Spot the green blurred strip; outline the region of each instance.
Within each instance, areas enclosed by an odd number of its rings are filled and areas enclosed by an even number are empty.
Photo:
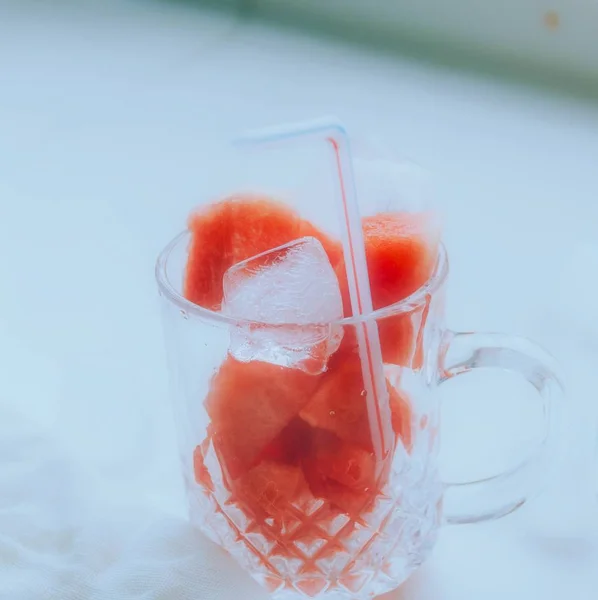
[[[350,10],[351,5],[359,6],[358,0],[346,1],[347,10],[338,10],[339,3],[328,0],[320,0],[314,4],[311,0],[167,0],[237,12],[248,19],[263,20],[294,30],[304,30],[335,38],[394,55],[401,55],[452,68],[464,69],[474,72],[598,101],[598,33],[589,40],[581,40],[578,57],[586,59],[583,64],[570,52],[559,61],[542,56],[543,49],[531,48],[536,51],[527,53],[514,43],[512,48],[483,42],[473,29],[475,25],[460,25],[461,35],[447,26],[445,32],[441,24],[434,29],[421,22],[419,28],[407,25],[399,18],[408,3],[397,6],[396,14],[387,19],[382,12],[376,12],[373,0],[362,0],[360,11]],[[538,22],[524,23],[548,49],[552,47],[534,29],[542,27],[541,19],[542,12],[538,11]],[[588,46],[589,55],[583,53],[583,42]],[[392,13],[393,6],[384,4],[386,11]],[[594,37],[597,51],[593,53]],[[578,23],[583,15],[576,14]],[[450,0],[444,0],[450,10]],[[552,52],[558,57],[558,47]],[[525,40],[520,31],[519,41]],[[493,0],[478,0],[485,3]],[[549,37],[550,32],[542,32]],[[468,0],[459,0],[466,4]]]

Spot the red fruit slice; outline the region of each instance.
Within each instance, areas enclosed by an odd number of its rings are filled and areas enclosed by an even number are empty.
[[[213,482],[210,474],[205,464],[203,453],[202,444],[196,447],[193,454],[193,460],[195,480],[197,483],[204,487],[205,491],[214,492],[214,487]]]
[[[295,417],[264,449],[260,456],[260,460],[276,461],[288,464],[298,464],[300,460],[309,454],[311,447],[312,429],[307,423],[298,417]]]
[[[411,314],[402,314],[392,315],[378,321],[378,328],[382,354],[384,362],[404,366],[413,366],[418,369],[413,362],[416,346],[416,334],[412,325]]]
[[[330,359],[328,371],[320,377],[320,383],[312,398],[299,413],[300,417],[312,426],[332,432],[341,439],[361,447],[370,453],[373,448],[367,410],[366,398],[362,375],[361,364],[356,348],[351,348],[347,345],[341,347],[337,353]],[[387,380],[387,388],[391,398],[394,392]]]
[[[429,312],[429,298],[423,308],[419,308],[408,313],[404,313],[378,318],[377,323],[382,354],[384,362],[401,366],[407,366],[419,370],[423,365],[425,356],[424,333]],[[356,335],[353,327],[345,326],[343,339],[338,352],[346,354],[358,354],[358,348]]]
[[[296,369],[291,369],[257,361],[242,363],[230,357],[225,360],[211,382],[210,390],[205,400],[205,407],[212,421],[214,445],[229,477],[235,479],[254,466],[264,450],[292,420],[309,400],[318,382],[317,378]]]
[[[210,205],[197,211],[190,216],[188,225],[192,235],[188,258],[184,290],[185,298],[209,309],[218,310],[223,299],[222,278],[226,270],[232,265],[269,249],[286,243],[298,237],[300,225],[300,218],[291,208],[281,203],[260,196],[235,196]]]
[[[310,479],[311,474],[309,470],[305,470],[305,475],[312,493],[316,498],[320,498],[329,502],[332,507],[354,518],[358,518],[367,507],[375,495],[374,491],[363,492],[352,490],[332,480],[316,478]]]
[[[363,228],[374,309],[382,308],[405,298],[421,287],[429,278],[436,263],[439,238],[439,232],[431,214],[421,213],[389,213],[363,218]]]
[[[380,344],[384,362],[401,366],[412,366],[419,369],[423,363],[423,346],[417,346],[417,340],[412,323],[411,313],[392,315],[377,320]],[[354,326],[344,326],[344,336],[337,354],[346,356],[353,354],[357,356],[359,351]]]
[[[404,299],[421,287],[430,277],[437,261],[439,237],[439,232],[430,214],[395,213],[391,214],[381,214],[363,219],[366,253],[374,311]],[[419,368],[422,364],[416,365],[412,364],[415,350],[415,339],[418,333],[413,330],[410,314],[391,316],[379,322],[379,329],[383,358],[388,363]]]
[[[275,518],[281,518],[288,509],[290,502],[297,499],[306,489],[305,480],[300,467],[265,461],[250,470],[234,484],[234,491],[238,499],[245,504],[257,515],[264,513]]]
[[[376,322],[378,326],[379,337],[382,355],[384,362],[401,366],[411,366],[419,369],[423,363],[423,346],[417,346],[417,337],[412,324],[412,313],[404,313],[380,318]],[[337,354],[342,355],[348,355],[353,354],[357,356],[359,351],[354,326],[344,326],[344,336]]]
[[[334,433],[341,439],[360,446],[371,452],[372,446],[360,359],[354,353],[346,354],[333,355],[329,364],[329,370],[320,377],[321,382],[312,399],[300,412],[299,416],[313,427],[324,429]]]
[[[314,432],[312,455],[303,461],[303,466],[305,478],[314,497],[323,499],[328,501],[332,507],[353,516],[357,516],[364,510],[375,495],[375,461],[372,454],[353,444],[341,441],[335,436],[327,432],[320,430]]]
[[[401,440],[405,448],[409,453],[412,449],[413,444],[412,427],[412,412],[410,403],[407,397],[404,393],[397,390],[389,385],[388,387],[389,391],[392,425],[394,431]]]
[[[373,454],[354,444],[343,441],[326,431],[321,430],[314,433],[312,444],[312,451],[309,460],[312,472],[317,473],[320,478],[333,481],[355,491],[369,491],[375,485],[375,459]]]
[[[188,256],[184,286],[184,295],[189,300],[211,310],[219,310],[223,297],[222,278],[228,268],[241,261],[304,236],[311,235],[317,238],[330,256],[331,263],[335,266],[342,254],[341,246],[308,222],[301,219],[295,211],[284,204],[266,197],[246,195],[231,197],[198,210],[190,216],[188,225],[192,235]]]
[[[363,381],[359,356],[355,352],[344,351],[342,347],[331,359],[328,371],[320,377],[321,382],[312,398],[299,413],[299,417],[314,427],[334,433],[340,439],[357,446],[368,452],[373,450],[371,439]],[[387,384],[393,429],[408,450],[412,448],[411,407],[406,395],[393,387],[387,379]],[[312,439],[312,445],[316,443]]]
[[[336,269],[339,264],[343,261],[343,248],[341,242],[332,238],[323,232],[307,220],[302,220],[300,227],[300,237],[310,236],[316,238],[322,245],[327,255],[333,269]]]
[[[377,310],[403,300],[425,284],[432,274],[438,257],[439,230],[431,214],[398,212],[380,214],[363,219],[363,231],[373,308]],[[391,316],[379,321],[379,333],[384,362],[405,366],[412,366],[416,337],[409,314]],[[335,269],[341,290],[345,316],[352,314],[344,263],[341,260]]]

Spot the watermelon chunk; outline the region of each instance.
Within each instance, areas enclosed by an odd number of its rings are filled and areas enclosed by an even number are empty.
[[[242,363],[229,356],[212,379],[209,392],[205,400],[205,407],[211,419],[214,445],[224,468],[231,479],[236,479],[256,464],[262,452],[298,414],[310,399],[318,382],[317,378],[300,371],[258,361]]]
[[[366,491],[372,488],[375,482],[375,459],[373,454],[354,444],[342,440],[325,430],[315,431],[313,438],[311,455],[309,460],[315,462],[315,468],[321,477],[334,481],[355,491]]]
[[[406,450],[410,452],[413,446],[412,419],[412,414],[411,405],[408,398],[404,392],[400,391],[389,385],[388,387],[390,399],[391,417],[393,430],[397,436],[402,442]]]
[[[322,499],[329,502],[331,507],[352,517],[357,518],[364,512],[371,501],[375,496],[374,491],[355,491],[332,480],[320,477],[317,472],[310,469],[310,467],[304,467],[305,476],[310,490],[314,497]]]
[[[368,217],[363,220],[364,236],[374,311],[404,299],[422,287],[431,276],[437,260],[439,239],[439,231],[431,214],[393,213]],[[419,368],[422,364],[413,364],[417,333],[414,329],[410,314],[398,314],[379,321],[379,330],[383,360],[388,363]],[[418,363],[422,362],[421,357],[415,357]]]
[[[356,516],[363,510],[375,494],[375,460],[373,454],[368,452],[356,445],[341,440],[333,434],[323,430],[314,430],[312,441],[312,450],[310,456],[303,461],[303,466],[305,478],[314,497],[326,500],[335,508],[350,515]]]
[[[417,335],[414,329],[410,313],[392,315],[378,320],[378,326],[381,349],[384,362],[402,366],[412,366],[417,368],[414,362]]]
[[[321,376],[321,382],[311,399],[299,413],[299,417],[314,427],[334,433],[340,439],[358,446],[367,452],[371,452],[373,448],[366,405],[360,359],[357,354],[348,352],[344,353],[341,348],[331,359],[328,372]],[[394,388],[387,379],[387,382],[393,430],[401,439],[406,448],[410,450],[412,443],[411,420],[411,407],[409,401],[404,393]]]
[[[378,310],[396,303],[406,298],[425,284],[432,274],[438,257],[439,229],[431,214],[398,212],[380,214],[362,219],[366,257],[370,282],[373,309]],[[414,330],[410,314],[399,314],[379,320],[379,335],[384,362],[404,366],[418,366],[413,364],[417,334]],[[344,262],[340,261],[335,268],[341,291],[345,316],[352,316],[352,311]],[[345,344],[355,343],[355,339],[346,338]],[[422,360],[420,355],[416,360],[421,364]]]
[[[419,369],[423,361],[423,353],[417,351],[417,335],[412,323],[412,313],[385,316],[377,320],[382,357],[384,362],[401,366],[412,366]],[[356,334],[354,326],[345,326],[343,339],[337,354],[347,356],[352,354],[358,356],[359,352]],[[414,357],[418,356],[419,360]]]
[[[302,220],[300,224],[300,237],[314,237],[321,243],[327,255],[333,269],[336,270],[337,266],[343,262],[343,248],[341,242],[329,236],[307,220]]]
[[[404,299],[418,289],[429,279],[436,264],[439,239],[439,230],[431,214],[423,213],[397,213],[375,214],[375,216],[363,218],[363,228],[373,305],[375,310],[385,307]]]
[[[261,253],[307,235],[313,236],[320,241],[328,254],[334,269],[343,253],[340,245],[310,223],[301,219],[293,209],[282,203],[266,197],[246,195],[230,197],[198,210],[190,216],[188,226],[192,235],[188,256],[184,285],[184,295],[188,300],[211,310],[219,310],[223,297],[222,279],[228,267]]]
[[[299,464],[302,458],[306,457],[309,453],[311,448],[312,432],[312,428],[304,421],[296,416],[264,449],[260,456],[260,460],[276,461],[288,464]]]
[[[333,356],[329,364],[329,370],[321,376],[321,382],[311,400],[300,412],[299,416],[313,427],[324,429],[334,433],[341,439],[358,445],[369,451],[373,450],[364,391],[364,387],[360,361],[358,356],[351,354],[347,356],[341,354]]]
[[[257,515],[267,515],[280,519],[289,508],[289,504],[308,490],[306,485],[302,470],[298,466],[286,465],[274,462],[264,461],[244,474],[234,485],[234,492],[238,500],[245,504]]]
[[[214,485],[210,474],[205,464],[202,444],[197,446],[196,447],[193,453],[193,461],[195,481],[207,491],[212,493],[214,490]]]

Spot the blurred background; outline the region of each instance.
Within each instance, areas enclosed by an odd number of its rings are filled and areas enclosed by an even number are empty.
[[[489,529],[448,534],[437,556],[447,559],[456,546],[469,558],[436,571],[448,598],[489,597],[489,589],[515,597],[495,562],[517,554],[522,560],[506,568],[550,599],[566,591],[583,600],[592,598],[581,563],[560,547],[552,555],[530,560],[525,549],[535,548],[538,522],[555,536],[584,536],[589,505],[596,416],[594,373],[598,358],[598,311],[596,304],[598,257],[598,1],[591,0],[212,0],[0,0],[0,397],[5,433],[19,447],[18,428],[6,415],[28,422],[42,438],[55,440],[66,457],[98,482],[98,494],[184,514],[153,267],[158,252],[184,226],[190,209],[211,199],[210,191],[231,174],[221,150],[231,138],[246,129],[336,114],[356,136],[382,139],[435,174],[451,268],[447,318],[453,328],[523,333],[545,345],[561,362],[570,392],[564,467],[549,496],[513,524],[490,530],[496,550],[479,553]],[[452,457],[474,471],[519,436],[525,437],[527,424],[519,418],[519,382],[482,380],[466,394],[447,393],[447,420],[458,443]],[[480,408],[479,397],[503,407],[500,427]],[[463,588],[472,563],[483,576]],[[559,570],[564,554],[575,568]]]
[[[498,3],[469,0],[452,0],[448,2],[406,0],[401,2],[390,0],[330,0],[323,2],[316,0],[249,0],[201,2],[196,3],[240,12],[248,18],[266,19],[279,24],[305,30],[310,30],[400,54],[419,57],[440,64],[464,67],[561,87],[582,90],[590,95],[595,96],[598,71],[595,58],[598,50],[594,33],[598,12],[598,5],[590,0],[526,0],[522,2],[514,0]]]

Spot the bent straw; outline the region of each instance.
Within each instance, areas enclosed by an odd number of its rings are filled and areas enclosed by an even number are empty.
[[[237,141],[242,144],[283,143],[301,137],[312,137],[329,145],[332,152],[338,183],[337,206],[341,223],[342,241],[353,316],[369,315],[373,309],[362,228],[357,199],[349,137],[345,128],[338,120],[331,118],[280,126],[249,133]],[[366,401],[375,455],[382,460],[392,451],[391,418],[377,325],[373,319],[363,319],[356,324],[356,329],[362,372],[366,393]]]

